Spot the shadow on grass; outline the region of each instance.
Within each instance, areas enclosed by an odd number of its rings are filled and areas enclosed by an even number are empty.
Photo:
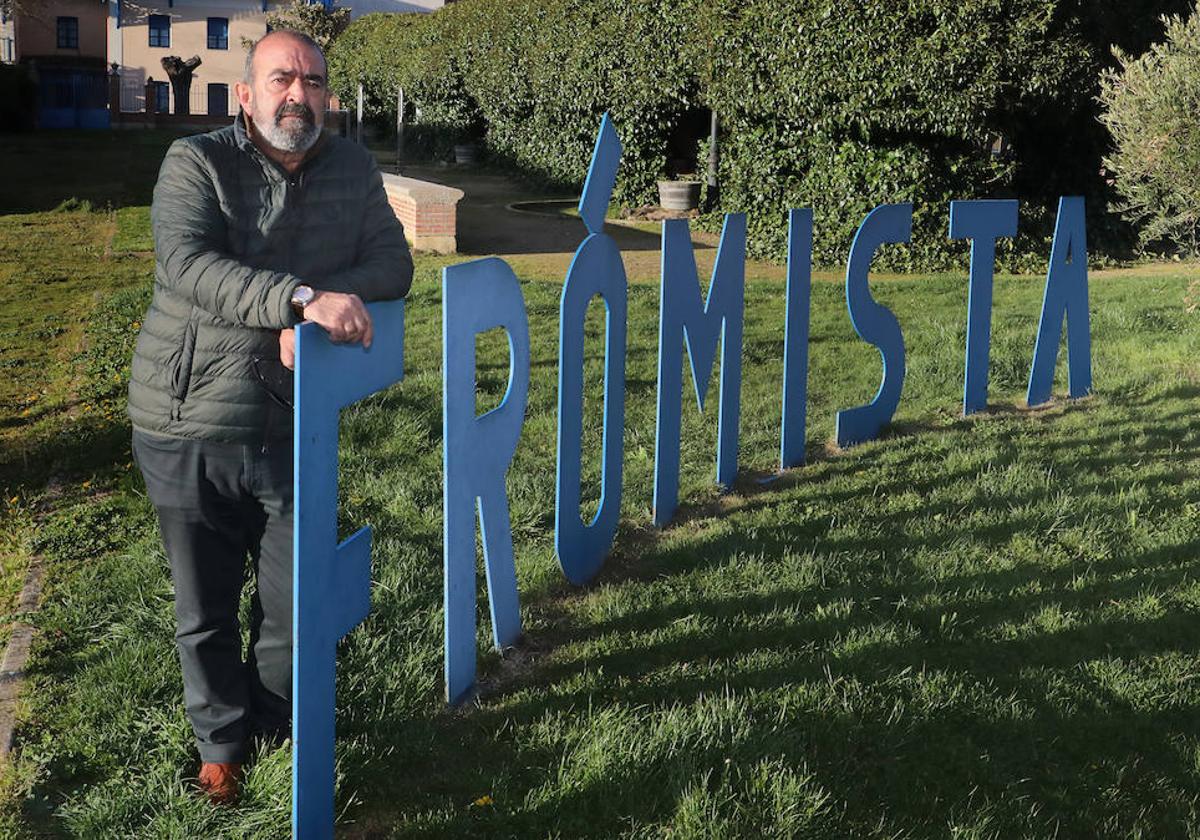
[[[629,827],[667,821],[696,784],[772,758],[808,771],[838,802],[837,830],[856,834],[942,836],[956,823],[993,819],[998,835],[1123,836],[1140,831],[1163,837],[1184,835],[1194,816],[1200,785],[1193,753],[1200,728],[1200,690],[1189,675],[1199,649],[1200,532],[1185,494],[1167,492],[1200,457],[1186,401],[1200,393],[1188,387],[1151,400],[1138,396],[1108,400],[1119,411],[1154,408],[1154,435],[1136,439],[1103,429],[1057,438],[1045,461],[1074,471],[991,500],[997,515],[970,531],[972,566],[933,570],[914,561],[956,544],[962,504],[938,500],[919,511],[882,512],[855,535],[831,535],[825,516],[874,492],[936,498],[939,489],[969,481],[975,470],[938,471],[935,478],[914,481],[930,436],[896,437],[883,465],[895,479],[870,488],[844,486],[865,468],[860,458],[836,458],[767,486],[747,484],[709,537],[705,530],[715,506],[684,506],[662,545],[642,528],[622,529],[611,561],[592,585],[573,598],[560,588],[525,606],[541,619],[544,638],[525,642],[516,668],[488,659],[488,691],[473,708],[401,721],[374,720],[377,755],[404,754],[401,780],[391,759],[368,760],[347,781],[376,803],[403,786],[405,815],[436,811],[448,798],[464,805],[455,815],[406,823],[405,836],[515,836],[552,828],[566,836],[612,836]],[[1168,534],[1151,546],[1128,521],[1122,481],[1107,475],[1114,465],[1153,462],[1163,469],[1138,480]],[[988,463],[995,472],[1039,460],[1030,426],[999,430],[1001,456]],[[731,731],[690,742],[680,719],[728,701]],[[595,595],[628,587],[628,607],[613,617],[592,618],[577,608]],[[1017,409],[998,408],[988,417],[939,425],[953,447],[968,445],[974,424],[1005,422]],[[1074,421],[1082,404],[1040,414],[1044,427]],[[679,725],[679,749],[638,749]],[[493,809],[468,808],[471,799],[496,790],[509,800]],[[366,826],[386,824],[386,807],[350,837],[391,836]],[[1104,550],[1089,552],[1076,543],[1095,532]],[[777,507],[770,529],[756,526],[756,516]],[[807,499],[820,499],[821,516],[804,515]],[[742,577],[753,563],[779,571]],[[472,760],[444,767],[446,752]],[[421,550],[439,552],[435,536]]]
[[[763,487],[745,473],[732,493],[711,503],[684,505],[672,528],[655,532],[642,520],[624,522],[613,556],[592,586],[574,590],[554,576],[548,540],[552,454],[520,452],[511,490],[519,553],[535,583],[524,590],[527,638],[514,652],[481,656],[483,694],[472,707],[447,712],[441,705],[440,369],[435,315],[421,322],[415,304],[408,381],[354,410],[342,427],[344,491],[363,490],[364,501],[344,497],[344,525],[373,524],[376,550],[372,615],[339,649],[341,801],[360,822],[339,832],[348,837],[660,836],[688,801],[702,801],[734,836],[773,836],[742,811],[757,807],[750,794],[728,788],[742,771],[778,760],[778,773],[811,776],[820,832],[786,824],[775,836],[1183,836],[1196,821],[1199,687],[1194,674],[1200,642],[1195,556],[1200,540],[1192,472],[1200,451],[1191,419],[1196,388],[1115,393],[1030,416],[1001,406],[983,418],[900,425],[883,444],[823,456]],[[139,688],[145,661],[172,662],[165,566],[144,550],[138,557],[110,557],[60,598],[73,609],[68,641],[42,664],[50,687],[81,681],[135,697],[99,744],[68,703],[47,731],[68,744],[56,757],[47,800],[86,811],[113,836],[131,835],[167,810],[161,791],[129,797],[118,816],[72,778],[92,780],[98,767],[153,762],[121,738],[128,732],[161,752],[165,728],[144,725],[145,710],[179,709],[177,672]],[[97,594],[136,561],[143,569],[119,596]],[[628,439],[651,440],[649,413],[632,422]],[[548,388],[530,407],[542,422],[554,411]],[[625,493],[645,496],[648,479],[628,470]],[[547,284],[529,299],[550,313],[554,295]],[[130,655],[123,684],[105,664]],[[766,810],[792,820],[795,798]],[[480,643],[486,647],[486,599],[480,593]],[[182,764],[171,756],[156,765],[169,776]],[[85,712],[99,718],[112,710],[96,702]],[[637,396],[652,405],[652,381]]]
[[[44,488],[49,481],[64,481],[75,480],[112,469],[115,464],[127,464],[131,458],[130,440],[131,430],[127,421],[92,415],[70,420],[52,419],[47,430],[35,430],[11,441],[0,454],[0,486],[11,492],[21,491],[33,494]]]
[[[112,206],[149,205],[160,164],[170,143],[183,134],[166,131],[58,131],[44,130],[25,134],[0,134],[0,155],[5,161],[5,177],[0,180],[0,214],[29,213],[51,210],[71,198],[89,202],[96,207]]]

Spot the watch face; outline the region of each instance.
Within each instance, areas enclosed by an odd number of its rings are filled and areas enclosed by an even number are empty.
[[[294,306],[303,307],[310,303],[314,296],[314,292],[311,287],[304,285],[300,285],[295,288],[292,297],[292,302]]]

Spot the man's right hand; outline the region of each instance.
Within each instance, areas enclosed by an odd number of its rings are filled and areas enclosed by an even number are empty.
[[[362,301],[357,295],[325,291],[316,291],[312,300],[304,309],[305,320],[316,323],[325,329],[332,341],[342,343],[362,343],[365,348],[370,348],[373,336],[373,327],[370,315]]]

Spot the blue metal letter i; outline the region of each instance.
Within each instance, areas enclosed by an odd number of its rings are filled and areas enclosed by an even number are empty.
[[[370,304],[375,336],[371,348],[331,342],[319,326],[305,323],[296,328],[294,463],[293,727],[292,835],[303,840],[326,840],[334,835],[334,746],[336,643],[366,617],[370,604],[370,528],[364,527],[340,545],[337,541],[337,472],[338,422],[340,409],[398,381],[403,375],[404,301]]]
[[[805,460],[809,331],[811,303],[811,273],[813,234],[813,214],[811,208],[789,210],[784,354],[780,470],[802,465]]]

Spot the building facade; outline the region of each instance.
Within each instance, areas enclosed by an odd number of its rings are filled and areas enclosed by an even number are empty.
[[[184,116],[163,64],[163,58],[198,59],[184,106],[191,122],[223,123],[238,111],[234,86],[243,76],[247,42],[257,40],[267,32],[267,13],[289,4],[291,0],[43,0],[9,18],[0,19],[0,62],[28,64],[39,87],[38,124],[44,127],[97,127],[149,123],[149,115]],[[446,5],[444,0],[345,0],[354,18],[377,12],[429,12]]]
[[[101,0],[50,0],[44,3],[30,4],[33,10],[21,12],[8,22],[13,40],[11,61],[16,62],[33,60],[41,64],[75,65],[103,64],[107,53],[106,21],[107,17],[106,3]]]
[[[38,89],[38,124],[45,127],[68,128],[100,128],[109,125],[106,61],[107,49],[106,24],[107,12],[104,0],[46,0],[4,22],[0,31],[0,57],[10,63],[21,63],[29,67]]]
[[[170,55],[186,60],[197,56],[201,63],[193,72],[188,104],[189,113],[224,118],[237,113],[234,85],[242,77],[246,53],[243,40],[255,41],[265,35],[268,4],[233,0],[165,0],[161,3],[139,4],[116,1],[109,6],[109,58],[120,78],[122,112],[147,111],[146,97],[152,97],[151,110],[161,114],[177,112],[176,102],[162,60]]]
[[[267,14],[289,3],[270,0],[160,0],[149,3],[136,3],[129,0],[113,0],[109,4],[108,46],[109,61],[117,66],[121,81],[121,110],[135,112],[146,110],[146,97],[153,97],[153,110],[159,113],[176,113],[176,102],[161,62],[164,57],[200,58],[188,96],[190,113],[215,117],[236,115],[238,108],[233,85],[242,78],[246,51],[244,42],[257,40],[267,33]],[[430,12],[445,5],[445,0],[351,0],[338,4],[351,8],[352,19],[373,12]]]

